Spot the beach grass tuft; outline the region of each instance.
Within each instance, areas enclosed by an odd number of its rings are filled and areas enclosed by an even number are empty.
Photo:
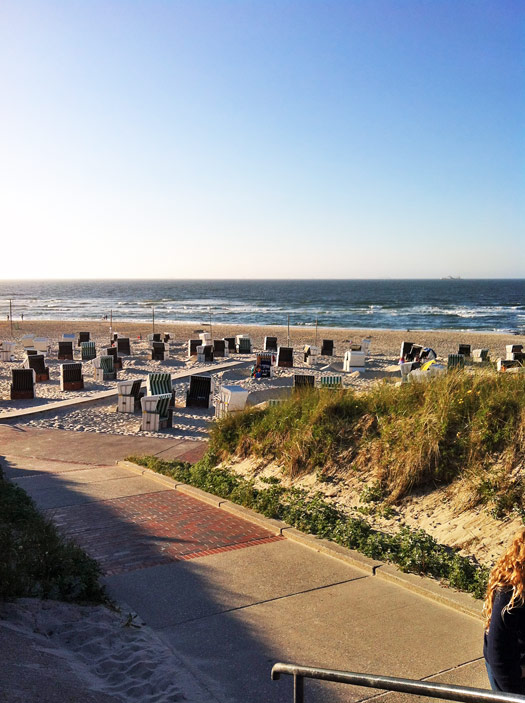
[[[459,478],[468,479],[471,503],[489,502],[500,515],[520,507],[525,497],[525,484],[517,471],[525,456],[525,382],[522,374],[499,374],[491,370],[468,373],[458,370],[433,379],[431,383],[411,383],[398,386],[384,382],[376,385],[366,392],[318,390],[291,396],[286,402],[260,410],[255,409],[225,417],[212,428],[210,448],[220,459],[253,456],[279,462],[292,478],[312,471],[322,476],[331,473],[362,472],[372,476],[392,504],[415,490],[447,485]]]

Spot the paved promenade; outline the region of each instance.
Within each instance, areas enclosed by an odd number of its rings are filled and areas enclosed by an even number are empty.
[[[482,622],[375,575],[366,561],[362,568],[300,544],[271,522],[246,520],[242,512],[224,501],[115,463],[130,454],[152,453],[165,457],[195,460],[205,451],[204,443],[31,429],[6,426],[0,428],[1,462],[8,476],[25,489],[64,532],[78,541],[102,566],[107,587],[114,598],[132,609],[172,647],[178,656],[210,692],[209,700],[223,703],[260,702],[292,703],[292,683],[287,676],[276,682],[270,680],[271,665],[277,661],[483,687],[488,686],[482,658]],[[380,693],[374,690],[306,681],[306,703],[371,700]],[[382,694],[387,703],[407,703],[424,699],[397,694]]]

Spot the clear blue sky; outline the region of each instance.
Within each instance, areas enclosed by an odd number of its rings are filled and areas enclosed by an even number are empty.
[[[0,230],[3,235],[0,278],[33,277],[216,277],[354,278],[363,277],[521,277],[525,276],[524,79],[525,3],[521,0],[208,0],[165,1],[3,0],[0,6]]]

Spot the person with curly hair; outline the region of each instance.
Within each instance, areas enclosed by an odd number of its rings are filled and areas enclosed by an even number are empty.
[[[499,559],[491,570],[483,609],[485,618],[484,655],[489,681],[493,690],[511,693],[525,694],[525,669],[521,669],[525,662],[525,527],[515,535],[507,550]]]

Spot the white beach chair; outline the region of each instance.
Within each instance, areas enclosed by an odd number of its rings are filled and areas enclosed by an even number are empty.
[[[15,343],[6,341],[1,343],[0,352],[0,360],[5,362],[9,362],[14,360],[14,355],[13,353],[15,349]]]
[[[239,412],[245,409],[247,399],[250,392],[240,386],[232,385],[226,385],[221,388],[218,402],[215,409],[215,417],[220,418],[227,414],[234,412]]]
[[[50,341],[48,338],[40,337],[35,337],[33,341],[33,346],[36,350],[45,354],[49,354],[51,347]]]
[[[172,394],[160,394],[156,395],[143,396],[140,400],[142,411],[141,431],[157,431],[162,428],[169,426],[172,416],[169,407],[172,398]]]
[[[27,335],[23,335],[21,339],[21,343],[24,349],[33,348],[34,348],[34,343],[35,335],[33,334],[25,334]]]
[[[350,350],[345,352],[343,364],[343,371],[348,372],[355,368],[364,368],[366,364],[366,355],[364,351],[358,351]]]

